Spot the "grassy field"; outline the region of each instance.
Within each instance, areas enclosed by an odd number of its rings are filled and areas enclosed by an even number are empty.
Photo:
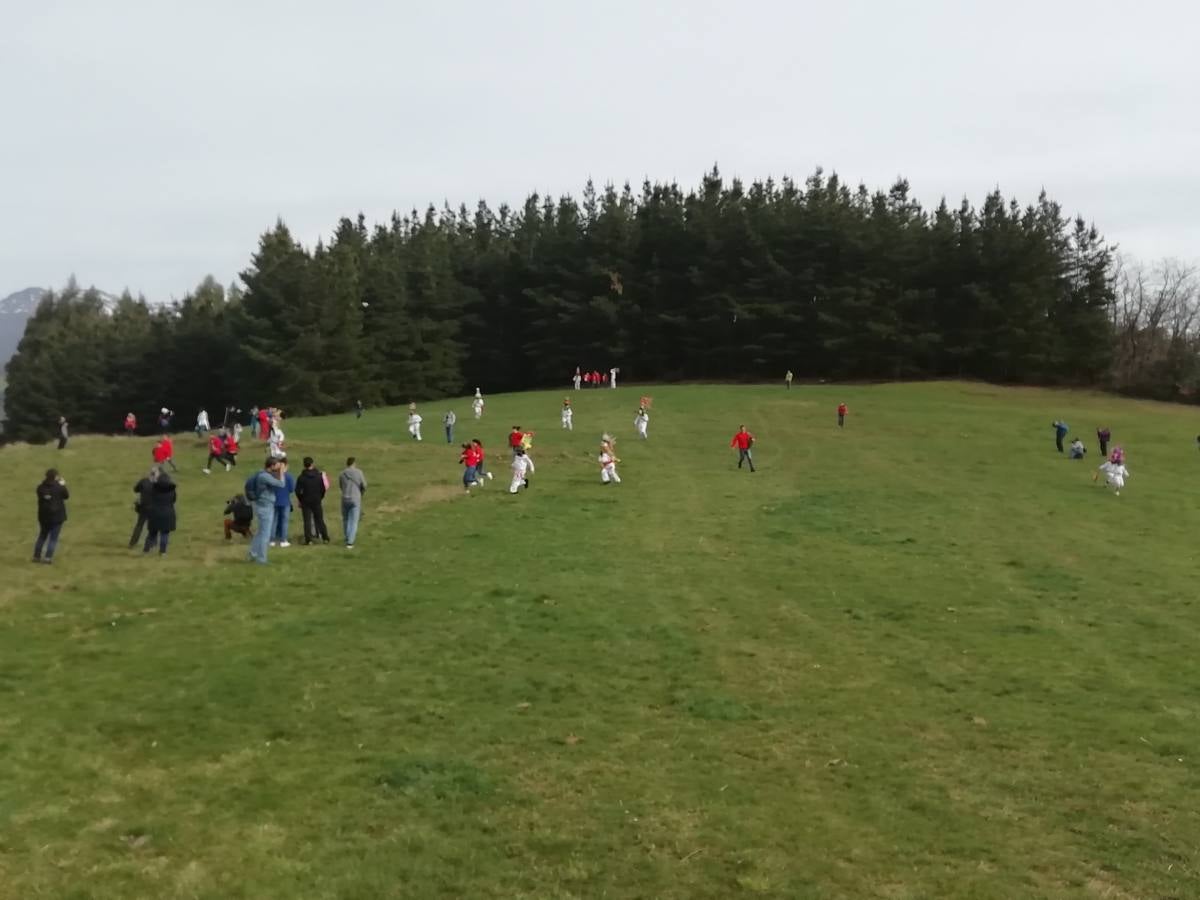
[[[442,404],[425,404],[426,442],[408,442],[401,410],[289,422],[293,455],[313,454],[332,474],[354,452],[372,484],[358,546],[274,549],[270,567],[252,567],[220,534],[220,512],[263,446],[249,441],[238,474],[203,476],[201,441],[179,440],[179,531],[166,559],[126,551],[134,483],[149,462],[150,441],[76,437],[69,448],[11,446],[0,451],[7,482],[0,599],[0,898],[936,898],[1194,898],[1200,896],[1200,665],[1197,661],[1198,414],[1193,410],[1087,394],[938,384],[835,388],[665,387],[576,393],[576,432],[558,430],[559,393],[491,397],[481,424],[458,399],[459,440],[478,435],[489,445],[497,480],[480,495],[462,497],[456,452],[439,439]],[[56,566],[31,566],[35,485],[48,464],[60,466],[74,495]],[[1132,479],[1120,498],[1091,483],[1098,423],[1126,447]],[[514,422],[537,430],[532,490],[509,497],[502,442]],[[602,429],[618,434],[624,484],[602,488],[593,458]],[[1061,416],[1090,444],[1087,464],[1054,453],[1051,421]],[[741,421],[757,434],[757,474],[737,471],[729,440]],[[654,393],[649,443],[634,440],[632,416],[641,393]],[[849,403],[847,429],[835,428],[834,407]]]

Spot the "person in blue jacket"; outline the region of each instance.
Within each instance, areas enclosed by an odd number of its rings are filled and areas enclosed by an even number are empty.
[[[287,469],[286,457],[284,457],[283,464],[279,477],[284,483],[283,487],[275,488],[275,516],[272,542],[270,546],[289,547],[288,534],[290,518],[290,514],[292,507],[291,498],[295,491],[296,482],[294,477]]]
[[[1064,453],[1064,440],[1069,430],[1069,426],[1064,422],[1060,420],[1052,423],[1056,433],[1056,445],[1059,453]]]
[[[248,559],[261,564],[267,564],[268,545],[274,532],[274,522],[276,506],[276,490],[286,489],[286,483],[281,476],[286,475],[284,461],[276,458],[267,458],[263,469],[248,479],[244,488],[245,497],[252,502],[259,527],[255,533],[248,554]]]

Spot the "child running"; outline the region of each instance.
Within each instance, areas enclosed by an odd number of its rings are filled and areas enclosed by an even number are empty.
[[[464,466],[463,479],[464,491],[469,495],[471,487],[479,485],[478,469],[480,461],[479,452],[472,443],[463,443],[459,462]]]
[[[516,447],[514,453],[512,464],[512,479],[509,490],[509,494],[516,494],[522,487],[529,489],[529,475],[535,472],[535,467],[532,459],[526,453],[524,447]]]
[[[602,440],[598,460],[600,465],[601,479],[602,484],[607,485],[611,483],[620,484],[621,480],[615,466],[621,461],[614,455],[613,446],[609,440]]]
[[[649,415],[644,406],[640,406],[634,421],[639,438],[644,440],[648,439],[647,428],[648,430]]]
[[[475,449],[477,460],[476,464],[479,483],[482,487],[484,479],[491,480],[494,475],[487,469],[486,462],[486,454],[483,446],[480,440],[477,438],[472,440],[471,445]]]
[[[1116,496],[1119,496],[1126,480],[1131,474],[1124,465],[1124,453],[1120,447],[1116,447],[1107,461],[1101,465],[1093,476],[1093,483],[1097,480],[1101,472],[1105,474],[1106,485],[1114,488]]]
[[[413,439],[419,442],[422,440],[421,433],[421,424],[423,419],[416,410],[415,407],[410,407],[410,413],[407,420],[409,433]]]

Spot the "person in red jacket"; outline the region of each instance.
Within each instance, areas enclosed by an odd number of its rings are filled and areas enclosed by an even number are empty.
[[[840,427],[844,427],[845,417],[848,411],[847,405],[843,402],[837,407],[838,425]]]
[[[472,443],[463,443],[459,461],[464,466],[463,483],[465,491],[469,494],[472,487],[480,484],[478,473],[478,467],[480,460],[479,453]]]
[[[477,457],[476,464],[478,480],[481,487],[484,483],[484,479],[492,479],[492,473],[487,470],[485,459],[486,455],[482,444],[480,440],[476,438],[471,441],[471,445],[474,449]]]
[[[229,471],[229,466],[225,459],[224,428],[211,434],[208,441],[209,447],[209,455],[205,466],[202,470],[206,475],[211,473],[211,466],[214,461],[221,462],[225,462],[226,471]]]
[[[137,427],[137,419],[133,412],[129,412],[125,418],[124,423],[124,431],[127,436],[132,436],[135,434]]]
[[[738,448],[738,468],[741,469],[744,462],[748,463],[750,472],[755,472],[751,449],[754,443],[754,436],[748,432],[745,425],[741,425],[738,432],[733,437],[730,446]]]
[[[178,471],[173,461],[173,444],[169,436],[165,435],[154,446],[152,450],[152,456],[155,464],[161,468],[169,463],[174,471]]]
[[[259,434],[262,440],[266,441],[269,440],[271,425],[271,415],[269,409],[261,407],[258,413],[259,427]]]
[[[523,445],[524,433],[520,425],[514,425],[508,437],[508,441],[513,458],[516,456],[516,450]]]
[[[240,449],[235,433],[227,433],[223,439],[224,455],[227,471],[237,465],[236,457]]]

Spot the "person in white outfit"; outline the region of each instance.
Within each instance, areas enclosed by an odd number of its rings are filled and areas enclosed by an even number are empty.
[[[206,409],[201,409],[198,414],[196,420],[195,431],[198,437],[202,437],[204,433],[210,431],[210,423],[208,414]]]
[[[423,419],[414,409],[407,418],[408,430],[413,439],[417,441],[421,441],[421,424]]]
[[[644,407],[640,407],[634,421],[634,424],[638,434],[641,439],[648,439],[647,428],[648,428],[649,416]]]
[[[615,465],[620,461],[614,454],[612,446],[608,441],[602,441],[598,460],[600,465],[601,479],[602,484],[614,483],[619,484],[621,481]]]
[[[566,398],[563,402],[563,406],[561,416],[562,427],[564,430],[573,431],[573,410],[570,404],[570,399]]]
[[[484,401],[478,388],[476,390],[475,396],[472,402],[472,407],[475,419],[479,420],[482,416],[484,408]]]
[[[517,447],[514,452],[512,463],[512,479],[509,490],[509,494],[516,494],[522,487],[529,488],[528,476],[536,471],[532,458],[528,456],[523,448]]]
[[[572,380],[575,392],[581,390],[582,375],[579,369],[577,368]]]
[[[273,459],[282,459],[286,458],[286,448],[285,435],[281,425],[281,420],[276,416],[272,421],[268,439],[269,447],[269,457]]]
[[[1114,488],[1115,494],[1119,496],[1126,480],[1131,474],[1124,465],[1124,455],[1120,448],[1116,448],[1108,460],[1101,464],[1093,477],[1094,483],[1101,472],[1105,475],[1106,485]]]
[[[610,388],[615,389],[617,385],[617,376],[619,372],[619,368],[615,367],[610,369]]]

